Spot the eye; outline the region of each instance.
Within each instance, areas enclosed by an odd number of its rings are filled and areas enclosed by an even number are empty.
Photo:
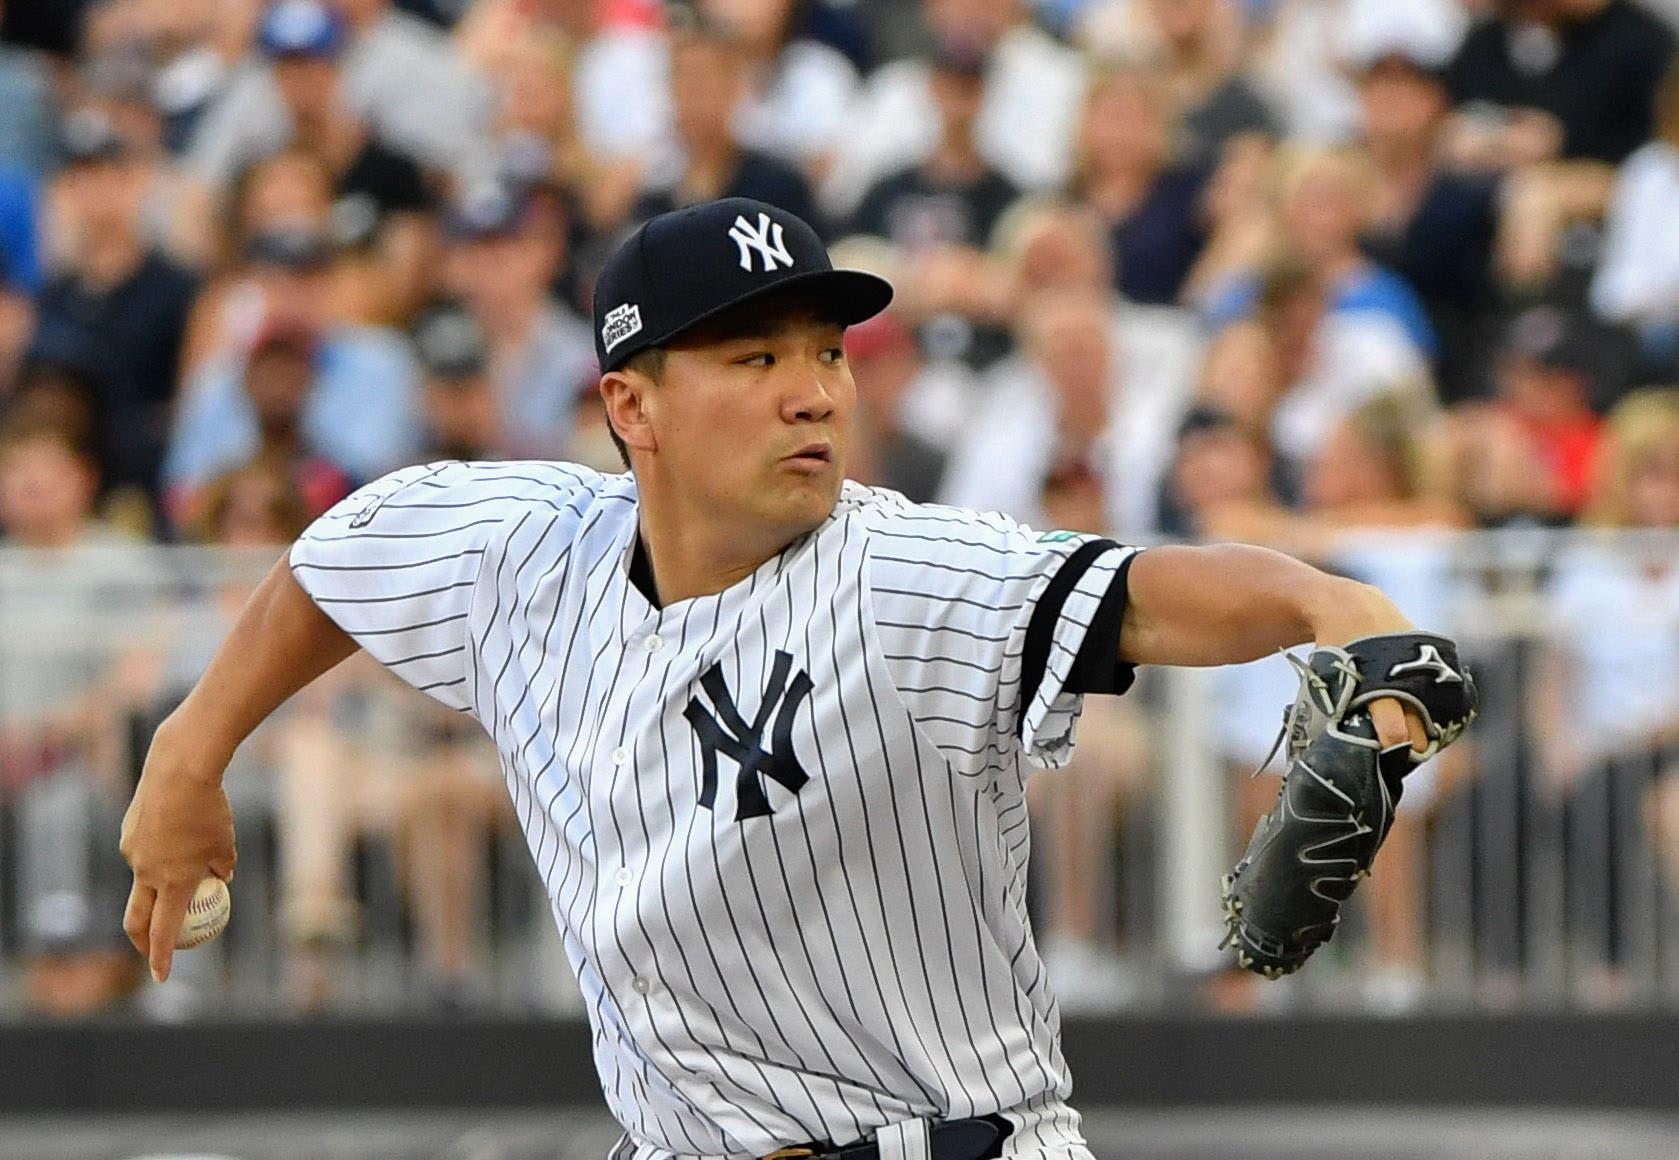
[[[830,347],[821,352],[820,358],[826,363],[830,365],[835,365],[845,360],[845,353],[842,347]]]
[[[771,352],[759,351],[735,361],[741,365],[763,368],[767,368],[775,365],[775,357]]]

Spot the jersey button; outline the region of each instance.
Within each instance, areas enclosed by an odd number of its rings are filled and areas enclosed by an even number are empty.
[[[663,638],[656,634],[652,634],[645,638],[644,643],[645,650],[650,654],[658,652],[663,646]]]
[[[627,886],[633,881],[633,872],[627,867],[621,867],[615,872],[614,877],[615,882],[621,887]]]
[[[651,982],[644,976],[635,976],[631,983],[632,990],[637,994],[643,996],[647,995],[651,989]]]
[[[621,746],[614,749],[611,755],[612,764],[619,766],[625,765],[630,760],[630,750],[626,747]]]

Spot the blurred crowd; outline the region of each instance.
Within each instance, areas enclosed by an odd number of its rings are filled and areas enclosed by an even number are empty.
[[[131,725],[185,690],[240,597],[235,583],[198,593],[169,650],[110,648],[153,623],[121,595],[153,583],[111,546],[138,541],[275,548],[363,481],[426,458],[558,458],[621,470],[599,403],[589,321],[593,273],[623,234],[652,213],[723,195],[760,197],[812,220],[841,262],[881,272],[898,287],[893,309],[847,335],[860,397],[854,476],[910,495],[1133,540],[1215,538],[1260,542],[1384,584],[1418,620],[1450,621],[1449,567],[1426,545],[1477,528],[1679,529],[1679,283],[1679,86],[1672,15],[1622,0],[63,0],[0,3],[0,543],[8,656],[0,698],[0,932],[31,959],[30,1000],[46,1010],[94,1009],[123,991],[133,963],[88,932],[123,874],[64,848],[66,826],[110,828],[133,776]],[[344,851],[360,827],[381,826],[395,841],[439,996],[467,985],[476,843],[502,827],[493,755],[354,667],[289,710],[245,757],[279,776],[278,843],[299,1005],[328,1002],[330,949],[354,934]],[[1580,909],[1616,896],[1625,850],[1679,824],[1679,558],[1670,541],[1652,554],[1588,546],[1548,564],[1538,676],[1499,708],[1533,724],[1536,753],[1511,759],[1562,806],[1571,841],[1606,867]],[[1150,761],[1148,721],[1108,705],[1090,713],[1089,771],[1038,788],[1058,839],[1045,867],[1047,944],[1069,1006],[1124,989],[1111,901],[1089,884]],[[1258,764],[1289,688],[1284,667],[1222,674],[1220,751],[1235,769]],[[1421,902],[1398,871],[1373,890],[1377,955],[1402,999],[1421,977]],[[1419,859],[1428,806],[1473,774],[1440,770],[1420,782],[1391,860]],[[97,665],[69,644],[31,665],[15,642],[60,633],[107,642]],[[1612,1003],[1625,921],[1585,938]],[[1364,550],[1374,536],[1420,543],[1402,565]],[[324,787],[320,772],[362,761],[367,773]],[[1262,779],[1238,811],[1251,818],[1275,783]]]

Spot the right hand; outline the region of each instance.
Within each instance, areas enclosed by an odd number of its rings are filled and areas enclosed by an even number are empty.
[[[143,773],[123,821],[120,849],[135,875],[123,926],[133,945],[149,962],[154,981],[164,982],[171,969],[174,944],[199,881],[211,874],[231,883],[237,858],[231,810],[220,782],[225,762],[204,758],[180,737],[182,730],[166,721],[159,729],[147,757]]]

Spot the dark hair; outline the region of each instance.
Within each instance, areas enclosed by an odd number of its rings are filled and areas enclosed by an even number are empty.
[[[667,351],[661,347],[648,347],[638,352],[629,358],[621,369],[642,374],[656,382],[664,372],[667,359]],[[631,463],[626,444],[612,425],[609,414],[607,420],[609,434],[620,455],[626,469],[630,469]]]

